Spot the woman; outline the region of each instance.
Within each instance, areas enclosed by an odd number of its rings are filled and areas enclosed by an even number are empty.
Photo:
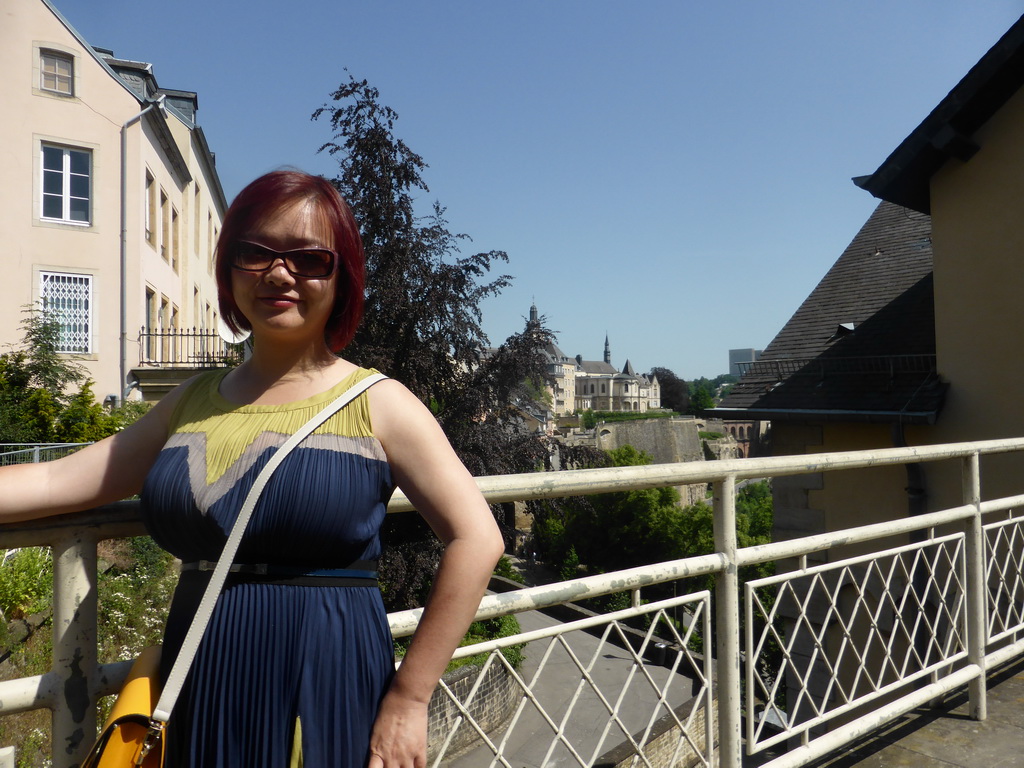
[[[427,707],[432,691],[472,618],[503,543],[485,502],[426,407],[402,385],[386,379],[374,385],[298,446],[269,480],[235,561],[260,565],[266,574],[232,576],[223,592],[169,724],[168,766],[287,766],[301,760],[305,765],[386,768],[425,765]],[[328,402],[371,373],[335,355],[352,338],[362,310],[363,256],[356,224],[343,200],[326,180],[295,171],[276,171],[258,179],[241,192],[226,214],[215,257],[221,312],[228,326],[253,331],[253,356],[236,369],[199,376],[170,393],[131,428],[58,462],[14,467],[5,471],[0,520],[7,522],[84,509],[142,492],[144,521],[156,541],[183,560],[183,573],[169,615],[164,654],[165,675],[181,642],[208,575],[199,561],[215,561],[252,480],[279,444]],[[397,672],[393,671],[391,638],[377,588],[358,578],[333,583],[322,569],[372,570],[384,508],[395,484],[401,487],[446,546],[416,637]]]

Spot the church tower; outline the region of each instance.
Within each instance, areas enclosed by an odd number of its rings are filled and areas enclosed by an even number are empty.
[[[604,347],[604,363],[611,365],[611,357],[610,346],[608,336],[606,332],[606,337]]]

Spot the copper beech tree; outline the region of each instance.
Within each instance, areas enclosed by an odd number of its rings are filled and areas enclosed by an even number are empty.
[[[338,160],[338,171],[332,182],[349,203],[361,230],[367,261],[367,287],[364,320],[344,355],[357,364],[377,368],[402,382],[430,406],[464,463],[475,476],[533,471],[546,466],[554,446],[525,427],[524,414],[535,407],[533,397],[546,381],[544,346],[554,339],[543,321],[525,322],[523,329],[494,349],[482,328],[482,301],[499,293],[512,282],[509,274],[492,275],[492,269],[509,261],[503,250],[463,254],[471,238],[449,231],[444,207],[437,201],[426,211],[417,210],[415,202],[430,192],[422,176],[428,164],[394,133],[398,114],[380,101],[379,90],[347,73],[347,78],[311,118],[327,120],[333,135],[319,148]],[[383,558],[386,577],[385,597],[391,609],[414,606],[424,594],[438,553],[433,538],[413,529],[412,516],[393,516],[388,534],[391,546]]]

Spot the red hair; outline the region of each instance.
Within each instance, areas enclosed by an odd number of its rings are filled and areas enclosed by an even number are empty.
[[[230,254],[235,244],[249,232],[257,221],[298,202],[307,201],[313,202],[332,232],[332,246],[339,256],[334,304],[325,329],[325,340],[332,351],[339,352],[351,341],[361,320],[364,302],[365,270],[364,252],[357,224],[348,205],[331,183],[322,177],[295,170],[277,170],[255,179],[238,194],[225,215],[215,252],[215,274],[218,287],[220,312],[225,324],[235,332],[251,329],[250,323],[240,311],[232,293],[232,271]]]

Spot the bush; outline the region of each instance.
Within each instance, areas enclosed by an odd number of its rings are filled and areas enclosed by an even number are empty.
[[[0,568],[0,617],[6,620],[18,619],[41,611],[48,607],[52,600],[52,561],[49,548],[39,547],[27,547],[15,551],[11,556],[6,558]]]
[[[508,557],[502,556],[499,560],[494,570],[495,575],[511,580],[520,584],[524,584],[525,580],[523,576],[512,564]]]
[[[516,617],[510,614],[472,623],[460,647],[519,634],[521,630],[519,623]],[[523,645],[514,645],[502,649],[501,653],[514,669],[518,669],[524,660]],[[452,661],[449,665],[449,670],[469,665],[482,666],[485,662],[488,654],[483,653]]]

